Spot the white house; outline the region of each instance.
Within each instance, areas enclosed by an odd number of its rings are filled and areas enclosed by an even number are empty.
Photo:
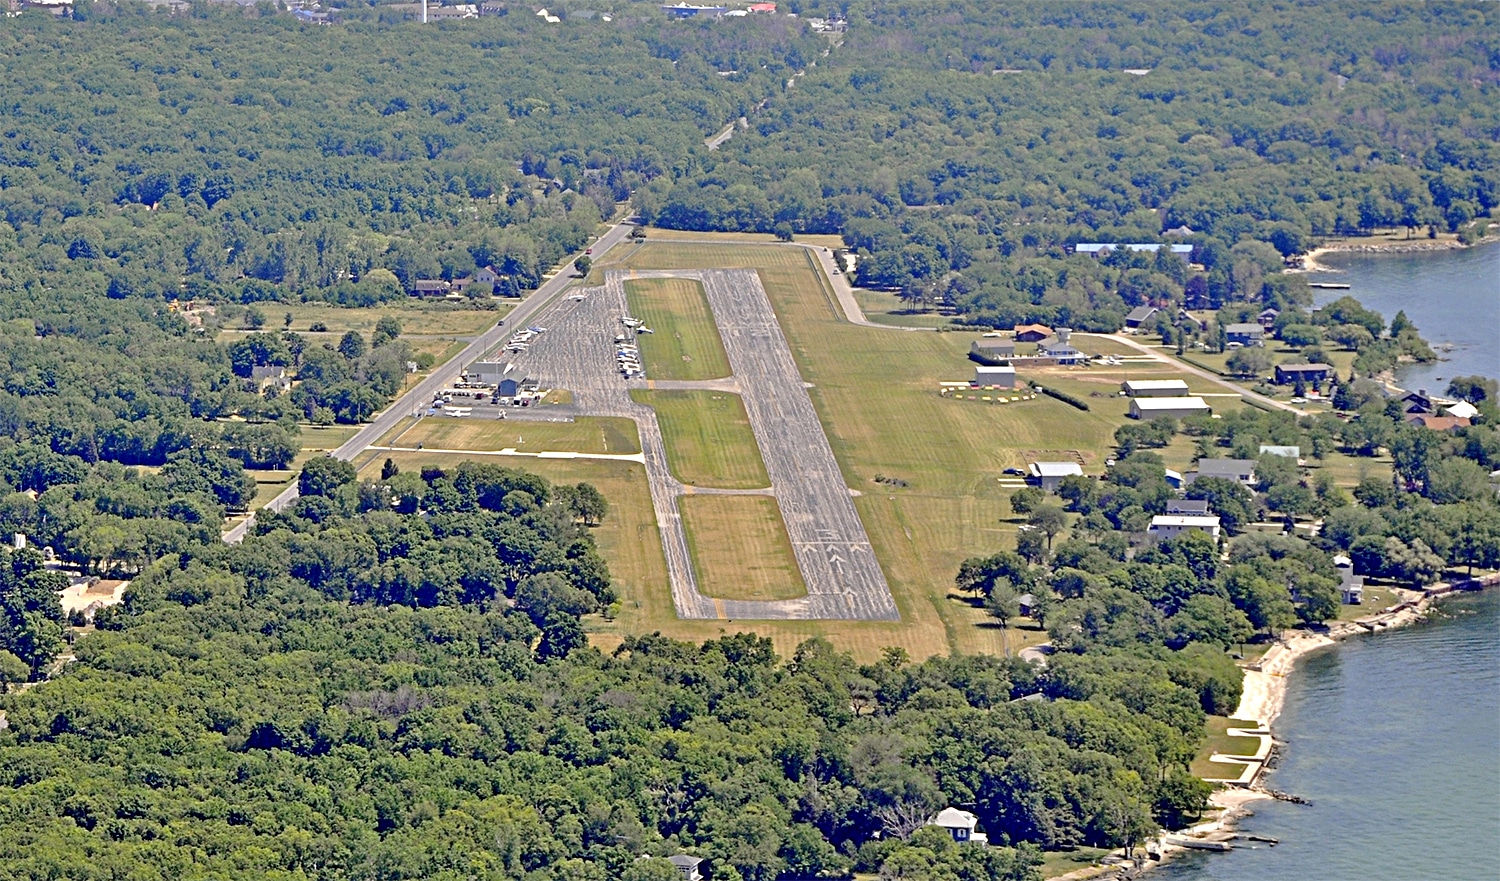
[[[1126,380],[1121,385],[1122,390],[1128,397],[1184,397],[1189,395],[1189,388],[1185,381],[1178,379],[1171,380]]]
[[[700,867],[704,859],[683,854],[678,854],[667,858],[682,874],[686,881],[700,881],[704,877],[700,871]]]
[[[974,385],[985,387],[994,386],[1005,388],[1014,388],[1016,381],[1016,372],[1013,366],[1005,365],[1001,366],[979,365],[975,370]]]
[[[1082,475],[1081,466],[1074,462],[1038,462],[1030,464],[1029,468],[1031,475],[1039,481],[1042,489],[1047,492],[1055,492],[1063,479],[1071,475]]]
[[[1220,518],[1216,515],[1155,515],[1147,531],[1152,535],[1167,538],[1172,538],[1193,530],[1208,532],[1213,538],[1218,539],[1221,531]]]
[[[929,820],[927,825],[940,827],[948,831],[955,842],[988,845],[987,834],[976,831],[978,819],[973,813],[949,806]]]
[[[1158,418],[1182,418],[1211,412],[1209,405],[1200,396],[1184,396],[1180,397],[1157,397],[1131,398],[1128,414],[1131,418],[1146,420]]]
[[[1189,472],[1192,480],[1204,477],[1218,477],[1237,481],[1247,486],[1251,486],[1256,483],[1255,469],[1256,461],[1247,459],[1217,458],[1199,459],[1196,472]]]

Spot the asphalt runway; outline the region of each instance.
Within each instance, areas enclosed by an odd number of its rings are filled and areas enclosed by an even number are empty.
[[[545,387],[569,389],[574,395],[571,411],[577,415],[625,416],[638,423],[653,504],[661,535],[676,611],[686,619],[788,619],[899,620],[900,615],[758,275],[751,270],[704,270],[698,271],[608,272],[603,288],[588,289],[584,300],[558,300],[531,323],[547,328],[524,353],[500,354]],[[630,400],[630,387],[646,387],[649,377],[626,380],[618,371],[613,337],[625,329],[619,319],[627,313],[624,283],[628,278],[691,278],[703,285],[760,450],[808,593],[805,597],[778,601],[719,600],[704,596],[698,588],[677,503],[684,493],[707,491],[685,487],[671,475],[655,410]],[[672,382],[670,387],[724,390],[726,380],[698,383]]]

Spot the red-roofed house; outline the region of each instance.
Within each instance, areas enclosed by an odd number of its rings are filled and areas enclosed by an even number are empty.
[[[1020,342],[1039,342],[1054,335],[1051,328],[1039,324],[1015,325],[1014,332],[1015,339]]]
[[[1408,424],[1421,426],[1436,431],[1452,431],[1458,428],[1469,427],[1470,419],[1451,416],[1441,416],[1429,414],[1409,414],[1406,420]]]

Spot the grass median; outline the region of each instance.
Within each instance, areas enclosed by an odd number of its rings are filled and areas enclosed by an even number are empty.
[[[700,592],[709,597],[738,600],[779,600],[805,596],[806,590],[775,498],[760,496],[691,495],[680,498],[679,504]]]
[[[740,395],[714,391],[632,390],[632,399],[655,408],[667,449],[669,466],[677,479],[688,485],[726,489],[751,489],[769,486],[769,479]]]
[[[694,279],[633,279],[625,284],[631,314],[653,330],[652,334],[639,335],[638,340],[647,376],[654,379],[695,381],[724,378],[731,374],[725,351],[701,284]]]
[[[379,445],[416,448],[419,444],[427,448],[483,452],[510,449],[529,453],[559,451],[598,454],[637,454],[641,452],[638,433],[633,420],[621,417],[579,417],[572,421],[552,422],[521,420],[459,419],[436,416],[414,421],[406,418],[381,441]]]

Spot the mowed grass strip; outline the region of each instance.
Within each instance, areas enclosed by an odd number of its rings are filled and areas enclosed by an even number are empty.
[[[689,495],[678,499],[700,592],[713,598],[743,600],[777,600],[805,596],[806,590],[775,498],[755,496]]]
[[[456,450],[493,451],[513,448],[519,452],[561,451],[582,453],[637,454],[641,452],[638,432],[633,421],[623,417],[579,417],[571,422],[547,422],[515,420],[458,419],[434,415],[417,421],[405,420],[382,441],[380,445],[414,448],[420,444],[426,448]]]
[[[694,381],[723,378],[731,374],[725,351],[701,284],[692,279],[642,279],[625,282],[627,297],[632,316],[642,320],[655,333],[639,335],[637,339],[647,376],[653,379]]]
[[[1231,778],[1239,776],[1241,765],[1208,761],[1216,753],[1228,756],[1252,756],[1259,747],[1258,738],[1228,735],[1227,728],[1257,729],[1257,721],[1233,719],[1221,716],[1208,716],[1205,723],[1205,741],[1190,766],[1190,772],[1196,776],[1214,778]]]
[[[716,391],[652,390],[632,390],[632,399],[655,408],[667,449],[669,466],[677,479],[688,485],[727,489],[751,489],[769,486],[769,479],[740,395]]]

